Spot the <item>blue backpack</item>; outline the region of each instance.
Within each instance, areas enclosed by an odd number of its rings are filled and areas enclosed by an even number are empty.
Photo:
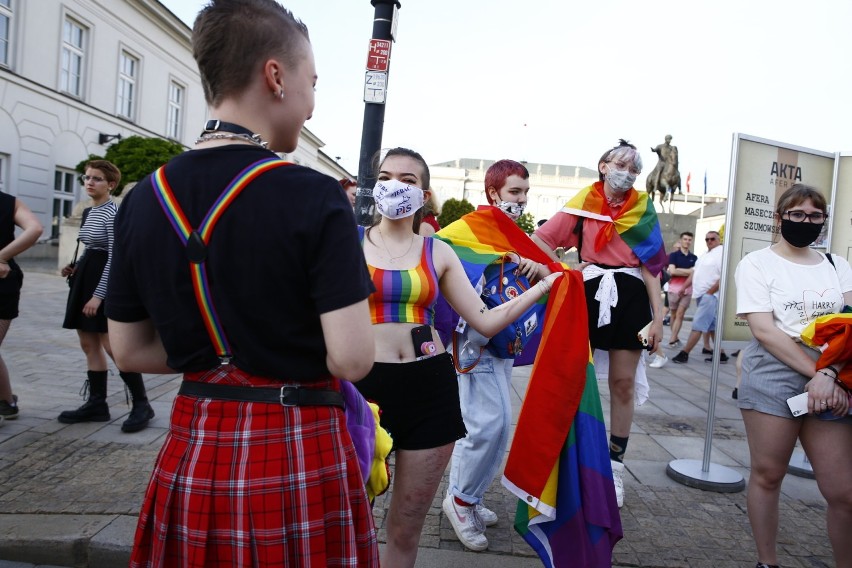
[[[514,358],[520,354],[533,335],[539,331],[544,322],[544,314],[547,303],[536,303],[515,321],[492,337],[486,346],[489,352],[500,358]],[[519,271],[517,263],[513,262],[506,255],[498,265],[492,265],[486,272],[486,280],[483,286],[481,298],[490,310],[511,300],[526,291],[531,287],[529,280]]]

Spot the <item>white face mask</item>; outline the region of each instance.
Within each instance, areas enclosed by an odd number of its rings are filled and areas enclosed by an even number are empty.
[[[512,219],[516,220],[523,214],[525,207],[524,203],[509,202],[505,201],[500,202],[494,205],[501,210]]]
[[[608,171],[604,177],[614,191],[621,192],[625,192],[631,188],[635,182],[637,177],[636,175],[632,174],[627,170],[619,170],[608,164],[607,165]]]
[[[424,194],[423,190],[415,186],[393,179],[376,182],[373,193],[378,212],[383,216],[392,219],[399,219],[411,216],[424,205]]]

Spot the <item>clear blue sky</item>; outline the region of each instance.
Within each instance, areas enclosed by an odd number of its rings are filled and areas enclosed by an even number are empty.
[[[679,149],[682,178],[692,171],[693,191],[700,190],[707,169],[711,193],[727,193],[732,133],[738,132],[825,151],[852,150],[852,115],[850,111],[852,36],[846,28],[852,19],[852,3],[847,0],[734,0],[569,2],[562,0],[526,2],[503,0],[401,0],[398,39],[392,52],[383,146],[414,147],[430,164],[461,157],[492,159],[503,158],[594,167],[600,154],[623,136],[638,145],[649,173],[657,158],[649,149],[670,133]],[[318,68],[317,109],[307,126],[327,144],[324,150],[356,174],[363,117],[363,80],[374,9],[368,0],[281,0],[309,28]],[[160,0],[190,26],[204,0]]]

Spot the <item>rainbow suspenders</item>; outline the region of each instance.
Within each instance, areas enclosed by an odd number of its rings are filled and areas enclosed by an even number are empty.
[[[240,172],[228,185],[213,204],[197,229],[193,230],[166,179],[163,166],[150,175],[157,199],[175,231],[185,246],[196,300],[207,331],[222,365],[228,365],[233,355],[222,325],[212,301],[205,262],[207,255],[207,249],[213,229],[224,212],[248,184],[264,172],[290,163],[275,157],[258,161],[250,165]]]

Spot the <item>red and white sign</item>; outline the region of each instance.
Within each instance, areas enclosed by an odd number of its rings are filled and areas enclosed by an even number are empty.
[[[391,40],[371,39],[370,42],[366,69],[372,71],[380,71],[384,72],[388,71],[391,48]]]

